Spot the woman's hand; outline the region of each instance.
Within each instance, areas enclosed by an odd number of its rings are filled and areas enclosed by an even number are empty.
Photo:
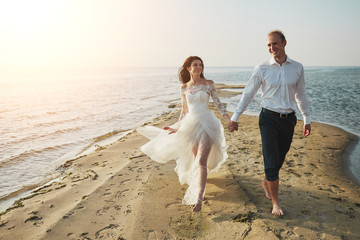
[[[228,114],[226,114],[224,115],[223,116],[226,121],[228,126],[231,122],[232,122]]]
[[[176,131],[178,130],[168,127],[164,127],[163,129],[168,131],[170,135],[171,134],[178,132]]]

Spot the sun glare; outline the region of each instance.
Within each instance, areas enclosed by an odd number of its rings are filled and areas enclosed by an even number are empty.
[[[3,3],[0,10],[1,14],[0,18],[2,23],[1,23],[10,33],[23,35],[24,34],[39,34],[43,31],[49,29],[49,27],[53,25],[61,19],[58,19],[60,7],[58,1],[8,1]]]
[[[42,56],[48,52],[49,44],[54,38],[59,27],[61,27],[61,12],[63,8],[61,1],[16,1],[3,1],[0,5],[0,22],[1,38],[0,40],[2,56],[0,56],[0,61],[1,67],[5,67],[17,69],[19,66],[24,67],[32,68]]]

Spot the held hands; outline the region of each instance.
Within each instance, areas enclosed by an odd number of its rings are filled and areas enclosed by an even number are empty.
[[[228,128],[230,131],[231,132],[238,131],[238,123],[230,120],[228,123]]]
[[[307,125],[304,125],[303,137],[305,137],[309,136],[311,132],[311,128],[310,124],[305,124]]]
[[[227,122],[228,128],[230,131],[231,132],[237,131],[238,129],[238,123],[231,120],[228,114],[225,114],[224,117]]]
[[[162,129],[167,130],[168,130],[168,134],[172,134],[177,132],[177,129],[174,129],[169,127],[165,127]]]

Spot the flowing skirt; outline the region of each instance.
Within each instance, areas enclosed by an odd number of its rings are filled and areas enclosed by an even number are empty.
[[[151,140],[141,147],[141,150],[153,160],[164,164],[170,160],[175,160],[176,164],[175,171],[179,178],[180,183],[189,185],[183,200],[183,204],[192,205],[197,203],[200,187],[200,166],[198,158],[195,158],[194,149],[202,150],[200,149],[211,149],[207,161],[207,168],[208,172],[216,171],[227,158],[226,145],[223,127],[219,119],[218,120],[212,111],[206,111],[199,113],[187,113],[185,117],[170,127],[178,129],[176,133],[170,134],[165,130],[151,126],[139,127],[137,131]],[[204,144],[208,146],[198,147]]]

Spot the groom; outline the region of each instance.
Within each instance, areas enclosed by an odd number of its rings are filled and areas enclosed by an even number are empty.
[[[262,109],[259,118],[259,124],[262,142],[262,148],[265,172],[265,177],[261,185],[265,192],[266,197],[272,200],[272,214],[279,216],[285,215],[279,203],[278,195],[279,187],[279,171],[283,164],[286,155],[290,147],[297,119],[295,114],[296,106],[296,102],[304,120],[304,126],[303,137],[309,136],[311,131],[308,102],[305,87],[304,72],[303,65],[291,59],[285,54],[285,47],[287,42],[283,33],[279,29],[269,33],[267,37],[267,45],[269,52],[272,56],[270,60],[256,67],[251,78],[245,88],[241,99],[237,106],[235,111],[228,126],[231,132],[238,129],[237,121],[239,117],[245,110],[259,89],[260,88],[262,92],[261,99],[261,105]]]

